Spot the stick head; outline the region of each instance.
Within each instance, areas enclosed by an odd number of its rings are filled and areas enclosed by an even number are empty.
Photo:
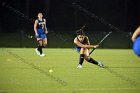
[[[113,32],[111,31],[108,33],[111,34]]]

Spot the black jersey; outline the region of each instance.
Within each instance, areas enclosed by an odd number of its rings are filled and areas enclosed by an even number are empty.
[[[89,40],[87,36],[85,36],[83,41],[81,43],[85,45],[89,45]],[[82,48],[77,45],[75,45],[75,47],[80,48]],[[81,41],[76,37],[79,42]]]
[[[85,44],[88,45],[89,45],[88,42],[89,41],[87,36],[85,36],[83,41],[81,43],[85,45]],[[79,42],[81,41],[77,38],[77,39]]]
[[[37,29],[45,29],[45,19],[40,20],[38,19]]]

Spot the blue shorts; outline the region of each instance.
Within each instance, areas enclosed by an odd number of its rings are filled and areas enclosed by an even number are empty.
[[[37,36],[34,37],[37,38],[43,38],[41,39],[47,38],[46,34],[40,34]]]
[[[76,47],[76,51],[79,53],[80,53],[81,47]]]
[[[37,29],[37,33],[40,34],[45,34],[45,30],[43,29]]]
[[[47,38],[46,33],[45,35],[45,30],[43,29],[37,29],[38,36],[35,36],[35,38],[44,38],[42,39]]]

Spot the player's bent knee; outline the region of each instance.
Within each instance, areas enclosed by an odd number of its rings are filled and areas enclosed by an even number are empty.
[[[90,56],[87,56],[86,54],[85,59],[87,61],[91,60],[90,59]]]
[[[80,52],[82,55],[85,51],[85,48],[81,48]]]
[[[47,43],[44,43],[43,46],[47,46]]]

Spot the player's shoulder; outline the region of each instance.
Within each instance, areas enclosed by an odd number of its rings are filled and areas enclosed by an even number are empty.
[[[74,40],[77,40],[77,37],[75,37]]]
[[[84,36],[87,38],[88,38],[88,36]]]
[[[140,29],[140,26],[137,28]],[[140,30],[139,29],[139,31],[140,31]]]
[[[43,21],[46,22],[46,20],[47,19],[43,18]]]
[[[78,40],[76,36],[74,39],[74,42],[77,42]]]
[[[84,37],[87,39],[89,39],[89,37],[87,36]]]
[[[40,21],[37,19],[34,21],[37,23]]]

